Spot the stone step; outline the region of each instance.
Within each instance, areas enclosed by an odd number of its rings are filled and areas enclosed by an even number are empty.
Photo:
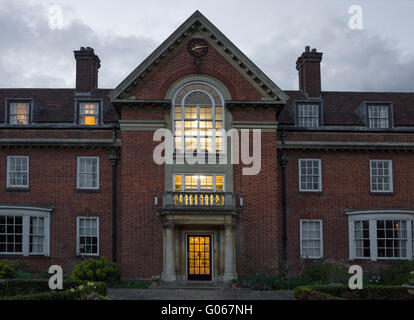
[[[195,281],[179,281],[177,282],[161,282],[159,286],[158,287],[154,287],[152,288],[174,289],[178,289],[199,290],[211,290],[232,289],[231,284],[219,282],[215,282]],[[240,288],[235,288],[238,289]]]

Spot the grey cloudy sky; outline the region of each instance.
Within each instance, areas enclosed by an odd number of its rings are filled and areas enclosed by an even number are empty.
[[[0,0],[0,87],[74,87],[75,63],[72,51],[82,46],[92,46],[102,61],[99,77],[99,86],[103,88],[114,88],[185,20],[198,9],[250,58],[282,89],[297,89],[297,72],[295,68],[295,60],[307,44],[324,52],[322,67],[322,85],[324,90],[369,91],[414,91],[414,43],[412,34],[413,26],[414,0],[368,0],[362,1],[334,0],[291,0],[287,1],[263,0],[211,0],[202,2],[191,0],[169,1],[103,0]],[[351,30],[347,22],[351,16],[348,12],[350,5],[360,5],[363,10],[363,30]],[[50,29],[48,9],[53,5],[61,6],[63,14],[63,29]]]

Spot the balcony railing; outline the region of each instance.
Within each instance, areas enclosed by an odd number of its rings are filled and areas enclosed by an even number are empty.
[[[234,209],[234,198],[233,193],[225,192],[165,192],[163,198],[163,208],[168,209],[206,209],[210,210],[219,209]]]

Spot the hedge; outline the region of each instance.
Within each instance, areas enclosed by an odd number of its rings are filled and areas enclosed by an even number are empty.
[[[356,289],[352,290],[347,286],[304,286],[295,288],[294,294],[296,299],[301,300],[336,300],[340,299],[361,300],[413,300],[414,298],[408,294],[407,289],[401,286],[383,286],[369,285],[360,290]]]
[[[11,280],[0,283],[0,300],[69,300],[78,299],[90,293],[95,292],[100,295],[105,296],[107,292],[107,287],[105,283],[99,282],[90,283],[92,282],[73,281],[69,280],[63,282],[63,290],[51,290],[48,284],[48,280]]]

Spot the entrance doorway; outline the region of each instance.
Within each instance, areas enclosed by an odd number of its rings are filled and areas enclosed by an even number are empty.
[[[212,280],[211,253],[211,236],[201,235],[187,235],[187,270],[188,280]]]

